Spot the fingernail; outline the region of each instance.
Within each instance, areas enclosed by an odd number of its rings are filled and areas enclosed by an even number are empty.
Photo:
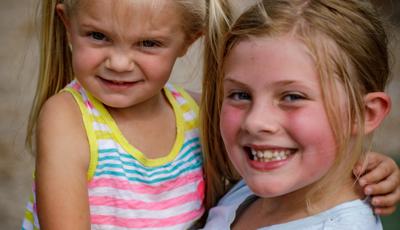
[[[366,195],[371,195],[372,193],[372,189],[368,187],[367,188],[366,187],[364,191]],[[373,201],[374,201],[374,200],[373,199]]]
[[[364,186],[366,183],[365,179],[360,179],[359,182],[360,186]]]

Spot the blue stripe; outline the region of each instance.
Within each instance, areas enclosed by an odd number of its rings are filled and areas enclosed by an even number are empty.
[[[145,170],[141,171],[138,170],[140,169],[128,169],[124,168],[125,164],[126,166],[127,164],[123,162],[119,163],[107,163],[100,165],[98,165],[97,169],[100,170],[107,168],[107,170],[115,170],[122,169],[127,173],[140,175],[150,177],[158,176],[164,174],[170,173],[174,171],[174,170],[178,170],[182,167],[188,167],[184,165],[187,164],[198,164],[198,162],[202,163],[202,158],[200,155],[196,154],[184,162],[182,161],[168,169],[161,170],[154,172],[150,172]]]
[[[175,159],[175,161],[166,163],[166,164],[156,167],[148,167],[144,166],[137,161],[132,155],[125,153],[121,153],[118,149],[114,148],[110,149],[105,149],[99,150],[99,155],[98,162],[104,161],[107,160],[114,160],[121,161],[125,164],[132,167],[136,167],[144,170],[151,171],[155,171],[161,169],[159,168],[164,168],[169,167],[173,164],[176,164],[176,162],[181,162],[183,158],[187,157],[190,154],[196,155],[199,154],[201,155],[201,147],[199,143],[197,143],[197,144],[191,147],[184,152],[179,158]],[[114,153],[117,155],[115,156],[101,156],[100,152],[101,153]]]
[[[169,167],[173,164],[174,166],[177,162],[181,162],[184,160],[182,159],[177,159],[173,162],[169,162],[163,165],[155,167],[148,167],[144,166],[140,163],[132,156],[128,154],[118,152],[118,150],[114,148],[115,152],[113,152],[117,155],[113,156],[99,156],[98,160],[99,164],[103,161],[109,160],[113,160],[120,161],[129,166],[144,169],[142,170],[152,171],[156,171],[164,168]],[[194,155],[201,155],[201,152],[200,145],[196,145],[198,146],[193,146],[192,148],[188,149],[186,153],[184,153],[185,157],[191,154]]]
[[[193,143],[197,142],[197,143],[200,147],[200,139],[197,137],[190,139],[185,141],[180,150],[178,151],[180,152],[189,145]],[[98,152],[101,153],[115,152],[119,150],[116,148],[101,148],[101,146],[99,146],[99,148]]]
[[[134,162],[138,162],[136,158],[135,158],[131,155],[124,152],[120,152],[119,150],[114,148],[115,149],[107,149],[107,151],[101,153],[115,153],[112,155],[108,155],[104,156],[104,154],[99,155],[98,161],[107,160],[114,160],[125,159],[125,160],[130,162],[134,159]],[[188,149],[183,153],[181,155],[179,158],[175,159],[175,161],[180,161],[187,157],[189,155],[193,154],[193,152],[201,152],[201,148],[200,144],[198,144],[193,146]],[[169,162],[159,167],[167,167],[175,162]],[[138,163],[133,166],[140,166],[147,169],[147,167],[139,163]],[[153,169],[158,167],[151,167],[150,169],[155,170]]]
[[[121,177],[121,179],[126,179],[130,181],[131,182],[139,182],[149,184],[153,184],[162,182],[167,181],[173,179],[177,179],[178,177],[177,176],[184,173],[192,171],[196,171],[202,167],[202,162],[196,162],[198,163],[191,165],[193,166],[188,167],[181,171],[175,173],[171,175],[164,177],[151,180],[151,179],[145,180],[147,179],[138,178],[133,176],[129,176],[124,173],[120,172],[113,172],[109,171],[103,172],[96,172],[96,176],[108,175],[112,176]]]

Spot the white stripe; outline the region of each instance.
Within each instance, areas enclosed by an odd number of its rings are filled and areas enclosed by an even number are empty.
[[[114,216],[120,218],[145,218],[160,219],[162,222],[162,219],[167,218],[178,216],[186,213],[192,211],[200,209],[201,205],[201,201],[196,201],[194,202],[190,202],[179,206],[175,206],[171,208],[162,210],[153,210],[127,209],[123,209],[107,206],[91,206],[90,211],[91,215],[99,215]]]
[[[104,131],[111,132],[111,129],[105,124],[104,124],[94,121],[93,123],[93,127],[95,131]]]
[[[190,121],[194,120],[197,116],[196,113],[192,112],[194,111],[191,111],[184,113],[183,116],[186,121]]]
[[[112,139],[98,139],[97,141],[99,148],[100,149],[104,149],[117,148],[118,150],[119,151],[126,152],[120,147],[121,146]]]
[[[83,86],[79,91],[79,92],[81,95],[84,102],[89,101],[88,97],[85,90],[84,91]]]
[[[27,205],[26,204],[26,208],[29,212],[33,213],[33,203],[29,201]]]
[[[33,230],[34,229],[33,225],[29,220],[25,219],[24,220],[22,224],[22,227],[27,230],[31,230],[31,229]]]
[[[108,196],[112,193],[116,199],[129,200],[136,200],[144,202],[159,202],[179,197],[187,194],[196,192],[198,185],[199,181],[195,181],[190,183],[189,183],[161,193],[157,194],[146,194],[138,192],[127,190],[120,189],[109,187],[99,187],[89,188],[88,192],[90,197]],[[106,177],[99,177],[99,179],[106,178]]]
[[[199,138],[199,134],[200,136],[199,131],[200,133],[199,128],[193,128],[195,129],[187,130],[185,133],[185,139],[188,140],[196,138]]]
[[[178,96],[175,98],[177,102],[181,105],[185,104],[186,102],[187,104],[187,100],[185,98]]]
[[[100,116],[100,112],[96,109],[95,108],[91,108],[90,110],[89,108],[89,112],[95,116],[98,117]]]

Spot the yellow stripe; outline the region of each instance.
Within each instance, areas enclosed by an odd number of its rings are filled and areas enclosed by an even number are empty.
[[[30,210],[26,209],[25,212],[25,220],[28,220],[31,224],[32,222],[32,226],[34,223],[34,219],[33,214]]]
[[[88,138],[90,153],[90,158],[87,176],[88,181],[89,181],[93,178],[95,171],[97,165],[98,157],[97,143],[95,133],[93,129],[93,124],[92,115],[89,114],[88,109],[84,103],[83,99],[80,93],[75,90],[76,89],[69,88],[65,88],[64,90],[72,94],[78,104],[81,111],[83,117],[83,121],[86,131]],[[88,94],[87,90],[85,92]]]
[[[177,87],[173,86],[178,90],[179,94],[180,92],[184,98],[187,99],[188,103],[190,107],[190,110],[193,110],[196,115],[200,114],[199,113],[199,107],[195,100],[188,94],[186,90],[185,90],[181,87]]]

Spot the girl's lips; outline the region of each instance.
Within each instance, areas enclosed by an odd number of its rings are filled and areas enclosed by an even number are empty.
[[[253,168],[259,171],[271,171],[281,167],[285,165],[289,162],[292,157],[292,155],[287,158],[283,160],[277,160],[266,162],[262,162],[254,160],[247,158],[249,165]]]
[[[98,79],[100,79],[102,83],[109,87],[117,89],[123,89],[131,87],[141,82],[142,81],[124,81],[110,80],[102,78],[103,77],[98,77]]]

